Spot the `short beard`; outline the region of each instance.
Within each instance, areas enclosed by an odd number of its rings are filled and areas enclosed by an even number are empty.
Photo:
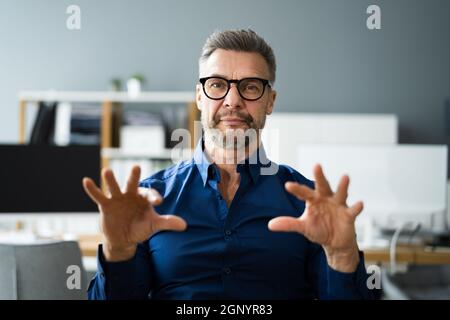
[[[231,112],[217,113],[212,120],[208,120],[205,112],[202,112],[201,116],[202,124],[205,134],[217,147],[228,150],[235,149],[237,150],[248,147],[252,143],[257,140],[259,131],[264,127],[265,121],[265,116],[260,125],[257,124],[250,115],[244,114],[237,112],[235,113]],[[220,121],[221,117],[226,116],[232,116],[230,115],[241,118],[247,125],[248,129],[227,129],[223,132],[216,128]]]

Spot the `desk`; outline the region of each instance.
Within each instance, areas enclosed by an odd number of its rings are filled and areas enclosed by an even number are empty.
[[[437,249],[434,251],[427,247],[417,246],[398,246],[397,249],[396,259],[397,263],[415,264],[422,265],[429,265],[450,264],[450,249]],[[83,256],[89,256],[93,257],[97,255],[98,244],[101,243],[102,235],[81,235],[79,239],[80,248],[82,252]],[[373,263],[378,263],[382,264],[389,263],[390,259],[389,252],[389,248],[366,248],[364,251],[366,263],[372,264]]]
[[[437,248],[433,250],[431,247],[415,246],[403,246],[399,245],[396,250],[396,262],[399,263],[421,265],[433,265],[450,264],[450,249],[441,249]],[[385,264],[390,262],[389,248],[378,248],[374,249],[368,248],[364,250],[366,264],[376,263]]]
[[[102,235],[97,235],[93,234],[95,235],[82,235],[78,236],[78,241],[82,255],[82,256],[87,257],[95,257],[97,254],[98,246],[102,241]]]

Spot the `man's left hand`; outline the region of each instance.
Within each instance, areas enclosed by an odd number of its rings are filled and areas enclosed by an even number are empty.
[[[329,266],[334,269],[341,272],[354,272],[359,262],[359,252],[356,240],[355,225],[355,220],[363,208],[363,202],[358,202],[349,208],[346,203],[348,194],[349,178],[346,174],[341,178],[336,192],[333,193],[320,165],[314,166],[315,190],[303,185],[293,182],[287,182],[285,185],[286,190],[294,195],[301,200],[306,202],[306,207],[304,212],[299,218],[287,217],[278,217],[273,219],[269,222],[268,226],[271,231],[297,232],[302,234],[311,241],[320,244],[324,249]]]

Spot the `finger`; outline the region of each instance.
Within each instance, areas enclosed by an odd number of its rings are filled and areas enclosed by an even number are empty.
[[[138,190],[139,194],[144,197],[150,202],[152,206],[156,206],[160,205],[163,201],[163,198],[157,190],[152,188],[147,188],[140,187]]]
[[[133,166],[126,186],[125,192],[130,193],[136,193],[137,191],[138,186],[140,177],[140,171],[141,173],[140,167],[136,165],[137,166]]]
[[[313,199],[315,195],[314,190],[304,185],[294,182],[286,182],[285,185],[286,190],[294,195],[301,200],[305,201]]]
[[[173,215],[157,215],[157,216],[154,222],[156,231],[170,230],[173,231],[183,231],[187,228],[187,224],[185,220],[180,217]]]
[[[156,189],[152,188],[150,189],[149,190],[149,199],[152,204],[152,205],[156,206],[161,204],[163,200],[162,196],[160,194]]]
[[[107,198],[103,193],[95,184],[92,180],[92,179],[86,177],[82,179],[82,184],[86,193],[88,194],[91,199],[99,205],[103,205],[107,202]]]
[[[344,175],[340,180],[335,196],[338,202],[346,204],[345,203],[347,199],[348,195],[349,177],[346,175]]]
[[[349,208],[348,209],[349,214],[354,220],[362,211],[364,206],[362,201],[359,201]]]
[[[323,172],[322,168],[320,164],[316,164],[314,168],[315,186],[316,189],[320,195],[327,196],[332,196],[333,193],[329,184]]]
[[[105,180],[108,188],[112,196],[116,196],[121,195],[121,191],[119,186],[116,180],[112,171],[113,170],[108,169],[104,169],[103,172],[103,177]]]
[[[284,216],[282,217],[278,217],[273,219],[269,221],[268,226],[269,230],[277,232],[293,232],[304,233],[304,221],[297,218]]]

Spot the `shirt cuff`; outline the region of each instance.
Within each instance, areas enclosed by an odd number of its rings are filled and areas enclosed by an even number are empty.
[[[362,251],[359,251],[359,255],[360,259],[359,263],[355,272],[349,273],[341,272],[333,269],[327,263],[328,291],[331,298],[336,299],[357,299],[362,298],[357,289],[362,285],[366,285],[365,280],[367,276],[364,259],[364,255]]]
[[[136,279],[137,271],[137,263],[136,254],[132,259],[128,260],[119,262],[107,262],[104,258],[102,244],[100,244],[98,248],[98,257],[97,255],[98,271],[99,275],[105,283],[105,292],[107,297],[111,297],[115,293],[120,292],[130,287],[130,285],[135,284],[138,279]]]

